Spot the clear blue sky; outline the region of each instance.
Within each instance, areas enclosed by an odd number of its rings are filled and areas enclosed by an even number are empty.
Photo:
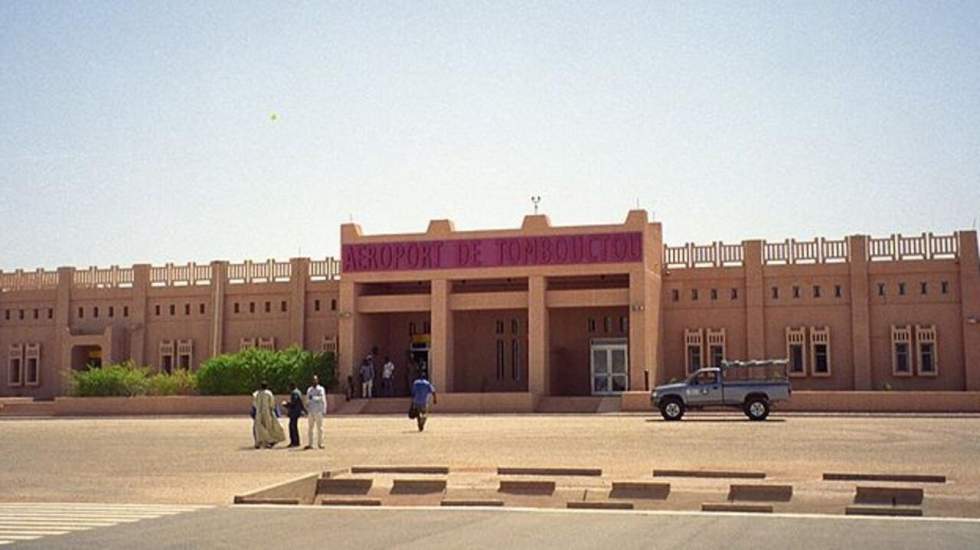
[[[0,268],[227,259],[336,255],[340,224],[352,217],[368,233],[422,231],[430,218],[452,218],[460,229],[515,227],[531,208],[529,195],[542,195],[542,210],[557,224],[620,222],[636,203],[656,213],[670,242],[952,231],[971,227],[980,213],[980,1],[962,2],[574,3],[512,2],[318,2],[286,7],[277,2],[0,2]]]

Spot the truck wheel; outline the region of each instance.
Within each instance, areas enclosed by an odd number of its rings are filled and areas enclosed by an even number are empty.
[[[665,400],[661,403],[660,408],[661,413],[664,419],[668,421],[672,421],[679,420],[683,417],[685,410],[684,404],[681,400],[674,398]]]
[[[746,401],[744,409],[745,414],[750,420],[757,421],[765,420],[770,412],[770,407],[767,400],[761,397],[753,397]]]

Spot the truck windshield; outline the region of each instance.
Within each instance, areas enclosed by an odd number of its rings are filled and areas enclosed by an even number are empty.
[[[688,385],[708,385],[717,383],[717,379],[718,373],[714,371],[704,371],[693,374],[688,381]]]

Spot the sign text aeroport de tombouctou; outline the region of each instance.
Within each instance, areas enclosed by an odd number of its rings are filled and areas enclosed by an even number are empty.
[[[642,234],[638,232],[608,233],[475,239],[459,239],[379,243],[347,244],[342,247],[342,271],[356,272],[444,269],[517,266],[557,265],[628,262],[642,261]]]

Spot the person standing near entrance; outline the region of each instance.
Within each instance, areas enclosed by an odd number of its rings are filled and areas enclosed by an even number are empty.
[[[425,374],[422,374],[413,382],[411,390],[412,402],[410,416],[416,419],[419,432],[423,432],[429,410],[429,397],[431,394],[432,404],[437,404],[436,388],[427,379]]]
[[[361,394],[363,398],[371,398],[373,391],[373,381],[375,374],[373,359],[370,355],[365,359],[360,368],[359,372],[361,380]]]
[[[323,449],[323,418],[327,411],[327,406],[326,393],[324,387],[319,384],[318,376],[314,374],[312,385],[308,388],[306,393],[307,397],[308,425],[308,445],[304,448],[312,450],[314,442],[314,426],[316,429],[316,440],[317,448]]]
[[[393,391],[392,384],[395,367],[394,363],[386,355],[385,362],[382,368],[382,392],[384,396],[389,397],[393,396]]]
[[[290,383],[290,401],[282,403],[287,410],[289,421],[289,434],[290,442],[289,447],[300,447],[300,438],[298,428],[298,421],[307,411],[303,403],[302,395],[295,383]]]

